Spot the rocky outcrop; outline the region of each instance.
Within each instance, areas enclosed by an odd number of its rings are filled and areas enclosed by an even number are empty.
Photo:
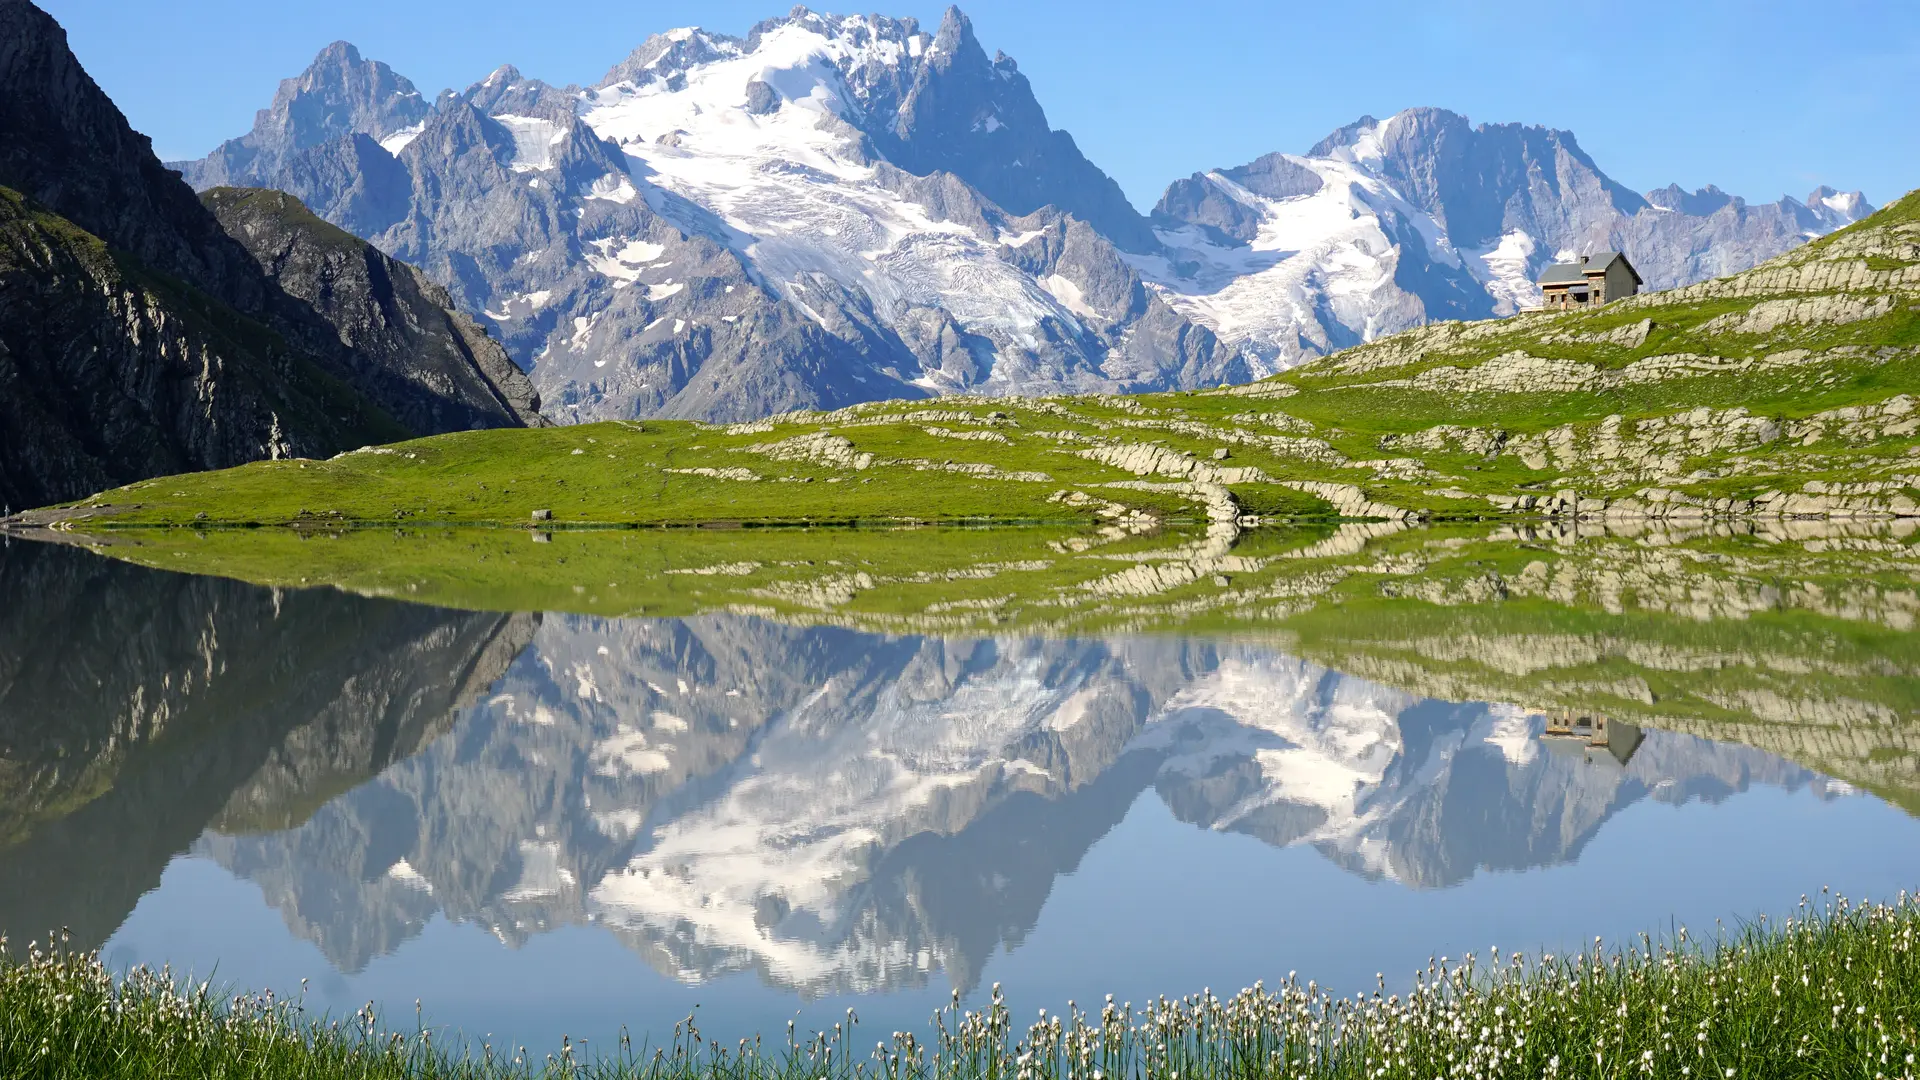
[[[0,188],[0,501],[16,510],[75,498],[140,478],[237,465],[264,458],[328,455],[355,446],[407,437],[408,432],[275,333],[188,286],[171,285],[117,256],[98,238]]]
[[[350,381],[389,414],[413,431],[427,433],[486,427],[545,425],[533,385],[483,327],[453,309],[449,294],[418,271],[318,218],[290,194],[252,189],[217,188],[202,196],[229,234],[242,243],[271,280],[290,297],[308,306],[337,337]]]
[[[1765,335],[1787,326],[1836,325],[1885,316],[1893,310],[1893,297],[1886,295],[1866,295],[1827,294],[1813,297],[1761,301],[1745,311],[1716,317],[1702,324],[1699,331],[1703,333]]]
[[[1353,485],[1310,481],[1291,481],[1286,485],[1324,499],[1334,507],[1341,517],[1357,519],[1376,519],[1386,521],[1404,521],[1414,517],[1407,510],[1372,500],[1358,487]]]

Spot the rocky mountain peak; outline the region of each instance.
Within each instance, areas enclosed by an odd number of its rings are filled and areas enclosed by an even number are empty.
[[[568,90],[557,88],[537,79],[527,78],[513,65],[503,65],[488,75],[486,79],[471,86],[459,96],[460,100],[490,116],[510,115],[542,118],[560,126],[568,125],[574,113],[574,94]]]
[[[1394,181],[1423,211],[1436,214],[1457,246],[1477,246],[1498,237],[1518,223],[1506,220],[1513,197],[1540,182],[1555,191],[1566,188],[1593,213],[1635,213],[1647,204],[1643,197],[1606,177],[1568,131],[1518,123],[1474,125],[1463,115],[1442,108],[1414,106],[1379,121],[1368,115],[1339,129],[1314,146],[1306,156],[1348,160],[1369,173]]]
[[[1370,114],[1364,114],[1355,121],[1335,130],[1307,151],[1308,157],[1334,157],[1343,149],[1350,149],[1357,145],[1363,135],[1370,134],[1380,126],[1380,121]]]
[[[1862,219],[1874,212],[1874,208],[1865,198],[1862,191],[1840,192],[1830,186],[1822,185],[1808,194],[1804,203],[1818,216],[1830,216],[1837,225],[1849,224]]]
[[[456,159],[472,150],[483,148],[489,151],[491,156],[503,160],[511,160],[515,145],[510,132],[467,99],[457,98],[448,102],[430,118],[419,135],[402,152],[403,160],[431,155]]]
[[[1755,207],[1712,186],[1690,193],[1675,185],[1640,196],[1607,177],[1567,131],[1525,124],[1474,124],[1461,114],[1438,108],[1409,108],[1381,120],[1367,115],[1334,131],[1304,155],[1270,154],[1237,168],[1198,172],[1169,186],[1153,214],[1164,253],[1137,259],[1136,264],[1169,304],[1261,357],[1283,364],[1429,321],[1507,314],[1539,304],[1537,277],[1545,265],[1568,252],[1626,251],[1650,288],[1667,288],[1745,269],[1855,219],[1865,200],[1829,192]]]
[[[1736,209],[1746,204],[1744,200],[1728,194],[1712,184],[1692,192],[1687,191],[1677,184],[1671,184],[1664,188],[1647,192],[1645,198],[1649,204],[1662,210],[1673,211],[1694,215],[1709,215],[1729,205],[1735,205]]]
[[[1569,131],[1516,123],[1472,125],[1466,117],[1440,108],[1413,108],[1396,114],[1378,127],[1380,173],[1395,180],[1418,206],[1436,216],[1457,246],[1476,247],[1499,238],[1512,229],[1541,223],[1519,220],[1511,210],[1516,196],[1533,193],[1537,179],[1559,193],[1565,227],[1576,230],[1612,214],[1634,214],[1647,205],[1642,197],[1605,176]]]
[[[1870,215],[1875,210],[1860,191],[1843,193],[1824,185],[1810,192],[1803,201],[1783,196],[1777,203],[1767,204],[1766,209],[1803,233],[1819,234],[1843,227]],[[1707,217],[1725,212],[1738,218],[1753,209],[1745,199],[1730,194],[1711,184],[1690,193],[1677,184],[1646,193],[1647,204],[1659,210],[1697,217]]]
[[[337,41],[322,49],[302,75],[282,81],[271,105],[258,113],[251,135],[251,147],[257,151],[284,151],[316,145],[339,136],[359,132],[369,134],[378,140],[420,123],[431,110],[431,105],[410,81],[394,72],[385,62],[364,60],[356,47],[345,41]]]
[[[709,33],[696,27],[682,27],[651,35],[625,59],[611,68],[595,86],[603,88],[629,82],[642,87],[658,79],[670,78],[696,65],[741,52],[741,41],[726,35]]]
[[[388,153],[398,153],[435,111],[432,102],[383,62],[366,60],[352,43],[337,40],[320,51],[302,74],[282,81],[270,106],[257,112],[253,128],[245,135],[225,142],[201,161],[175,163],[175,167],[198,189],[224,185],[260,186],[286,172],[291,157],[337,142],[344,145],[355,136],[368,136]],[[311,168],[310,161],[295,167]]]
[[[943,14],[942,22],[935,36],[934,45],[937,50],[956,56],[966,51],[969,47],[976,51],[980,49],[969,17],[956,5],[949,5]]]
[[[1052,129],[1028,81],[1004,52],[990,58],[976,39],[970,20],[958,7],[949,7],[930,41],[910,21],[891,22],[892,39],[904,45],[905,56],[890,52],[883,64],[866,63],[846,71],[851,88],[866,110],[863,126],[884,158],[915,175],[948,172],[964,180],[1010,213],[1024,216],[1049,205],[1091,223],[1121,249],[1145,252],[1157,247],[1147,223],[1112,179],[1085,158],[1069,134]]]
[[[749,113],[766,116],[781,104],[819,91],[823,100],[847,102],[841,117],[872,139],[879,156],[912,174],[952,173],[1016,216],[1052,206],[1086,220],[1124,249],[1144,251],[1154,248],[1151,231],[1114,182],[1084,157],[1067,133],[1054,131],[1013,59],[1001,53],[990,58],[975,37],[970,19],[956,7],[947,10],[936,32],[928,35],[916,20],[823,13],[801,6],[782,17],[759,22],[740,40],[687,27],[655,35],[612,69],[591,95],[624,85],[643,91],[659,82],[667,93],[680,93],[703,66],[764,54],[773,68],[741,74],[741,92]]]

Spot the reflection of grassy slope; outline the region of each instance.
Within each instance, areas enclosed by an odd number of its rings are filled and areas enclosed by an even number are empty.
[[[1017,529],[683,529],[559,531],[546,538],[499,530],[226,530],[117,534],[103,552],[148,565],[229,575],[279,587],[322,584],[453,607],[562,610],[605,615],[677,616],[731,610],[887,632],[1074,634],[1171,633],[1267,640],[1334,668],[1435,697],[1513,702],[1532,709],[1592,709],[1631,721],[1762,746],[1920,808],[1920,733],[1913,726],[1920,713],[1920,551],[1887,529],[1804,538],[1591,536],[1557,541],[1505,530],[1415,529],[1365,538],[1355,526],[1249,530],[1223,544],[1188,531],[1099,540],[1083,530],[1048,527]]]
[[[1635,723],[1753,745],[1870,789],[1920,813],[1920,636],[1912,632],[1920,610],[1914,549],[1897,541],[1825,537],[1801,545],[1730,538],[1700,539],[1667,547],[1598,537],[1575,544],[1493,542],[1468,545],[1424,562],[1418,573],[1348,582],[1338,602],[1321,604],[1284,621],[1299,654],[1344,671],[1446,699],[1508,701],[1533,709],[1598,712]]]
[[[1770,612],[1742,620],[1696,621],[1667,613],[1635,611],[1613,614],[1535,599],[1444,607],[1422,601],[1370,598],[1315,610],[1286,622],[1300,655],[1343,671],[1446,699],[1508,701],[1536,710],[1598,713],[1637,724],[1752,745],[1870,789],[1915,813],[1920,811],[1920,638],[1801,612]]]
[[[480,529],[223,530],[114,534],[103,553],[158,568],[215,574],[281,587],[326,584],[365,594],[392,596],[448,607],[494,610],[557,610],[604,615],[682,616],[742,606],[771,614],[834,614],[856,624],[875,626],[899,620],[981,627],[1075,609],[1082,587],[1127,565],[1131,554],[1180,545],[1183,535],[1136,536],[1098,547],[1084,558],[1059,546],[1084,534],[1055,525],[1024,528],[807,528],[586,530],[545,533]],[[1260,546],[1300,542],[1320,533],[1274,533],[1261,536]],[[1012,597],[1007,611],[983,605]]]
[[[873,404],[728,427],[668,421],[527,431],[467,432],[402,445],[398,454],[356,454],[328,462],[262,463],[214,474],[141,484],[105,495],[117,524],[296,521],[303,511],[337,521],[524,522],[533,509],[550,509],[561,524],[726,521],[969,520],[1086,521],[1092,504],[1054,499],[1066,490],[1179,519],[1201,516],[1194,492],[1140,490],[1138,484],[1198,480],[1228,485],[1244,512],[1294,518],[1327,513],[1328,505],[1285,485],[1310,480],[1355,485],[1376,502],[1443,518],[1496,513],[1495,499],[1571,491],[1587,499],[1624,500],[1652,487],[1713,499],[1800,491],[1808,481],[1878,482],[1875,499],[1920,501],[1913,454],[1920,441],[1908,395],[1920,377],[1920,192],[1863,222],[1738,276],[1575,313],[1535,314],[1490,323],[1439,323],[1345,351],[1253,386],[1194,393],[1045,400],[951,399]],[[790,440],[826,435],[833,451],[796,449]],[[1158,461],[1118,453],[1152,446],[1170,456]]]

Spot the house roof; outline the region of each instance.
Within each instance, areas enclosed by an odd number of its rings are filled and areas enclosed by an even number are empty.
[[[1579,260],[1586,264],[1586,273],[1607,273],[1607,268],[1615,263],[1615,259],[1619,259],[1619,263],[1631,274],[1634,269],[1634,263],[1630,263],[1620,252],[1595,252],[1591,255]],[[1633,279],[1641,279],[1637,272]]]
[[[1561,284],[1586,284],[1586,268],[1579,263],[1552,264],[1545,271],[1539,281],[1540,285]]]
[[[1604,273],[1616,259],[1632,275],[1636,283],[1644,283],[1637,272],[1622,253],[1613,251],[1603,251],[1583,259],[1585,273],[1592,274]]]
[[[1623,254],[1615,251],[1604,251],[1588,256],[1582,256],[1578,262],[1553,264],[1546,269],[1539,281],[1539,285],[1569,284],[1584,283],[1589,277],[1603,275],[1616,260],[1632,276],[1637,286],[1645,283]]]

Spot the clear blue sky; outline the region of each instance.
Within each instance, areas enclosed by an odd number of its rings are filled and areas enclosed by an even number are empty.
[[[1755,202],[1804,193],[1820,183],[1863,191],[1879,205],[1920,184],[1920,3],[1904,0],[1540,4],[1472,0],[1292,3],[1216,0],[978,0],[964,5],[984,46],[1015,56],[1050,116],[1145,209],[1169,181],[1197,170],[1239,164],[1271,150],[1301,152],[1334,128],[1368,112],[1379,117],[1412,105],[1442,105],[1479,121],[1521,121],[1571,129],[1604,170],[1633,189],[1713,183]],[[413,80],[425,93],[469,85],[503,62],[555,84],[592,82],[650,33],[687,24],[735,34],[784,9],[780,0],[626,0],[564,4],[488,0],[38,0],[66,26],[81,61],[166,158],[195,157],[248,128],[280,79],[300,72],[324,44],[345,38]],[[897,0],[884,13],[937,25],[944,4]],[[1541,27],[1537,15],[1560,6],[1569,14],[1561,27]]]

